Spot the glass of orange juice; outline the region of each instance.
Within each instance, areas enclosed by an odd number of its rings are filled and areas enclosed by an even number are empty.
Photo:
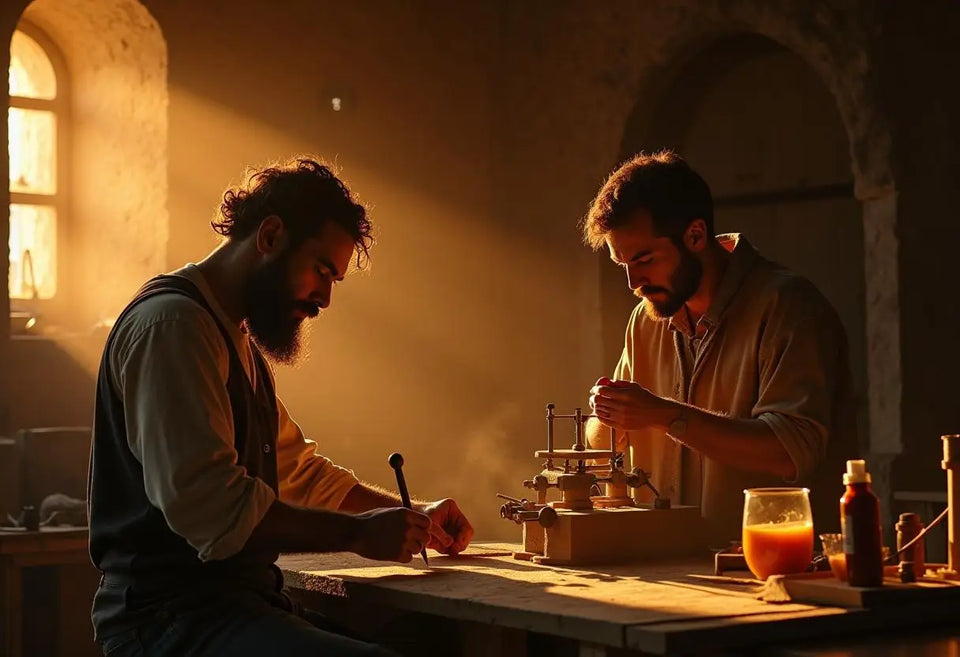
[[[808,488],[755,488],[743,490],[745,495],[742,542],[744,556],[748,566],[756,578],[764,580],[771,575],[791,574],[806,571],[813,555],[813,530],[812,517]]]

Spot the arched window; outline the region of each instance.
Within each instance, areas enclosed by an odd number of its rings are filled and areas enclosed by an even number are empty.
[[[58,234],[64,206],[61,153],[66,104],[65,93],[65,77],[59,55],[52,43],[41,32],[22,22],[12,37],[9,76],[10,105],[8,110],[10,191],[9,294],[11,299],[51,299],[56,295],[58,284]]]

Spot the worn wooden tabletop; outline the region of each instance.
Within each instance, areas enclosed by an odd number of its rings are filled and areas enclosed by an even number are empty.
[[[36,531],[27,531],[21,528],[0,527],[0,554],[26,554],[39,552],[76,550],[85,551],[87,547],[88,531],[86,527],[43,527]]]
[[[709,644],[715,649],[759,645],[807,637],[863,633],[893,626],[920,625],[957,620],[957,611],[919,605],[906,609],[859,610],[791,603],[773,604],[756,599],[761,584],[745,579],[713,578],[710,559],[587,568],[541,566],[513,559],[508,545],[487,544],[473,547],[457,558],[430,553],[430,569],[417,559],[407,565],[378,563],[349,554],[284,554],[278,563],[290,588],[347,598],[360,605],[366,602],[446,617],[561,636],[601,645],[633,648],[656,654],[683,653]]]

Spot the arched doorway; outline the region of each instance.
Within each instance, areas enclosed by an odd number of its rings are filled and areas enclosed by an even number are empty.
[[[833,97],[814,71],[801,58],[764,36],[743,34],[713,43],[668,70],[660,93],[644,99],[626,127],[620,155],[622,160],[637,152],[669,147],[679,151],[709,182],[715,199],[717,232],[742,232],[764,255],[810,278],[835,306],[848,332],[855,392],[858,401],[861,449],[867,452],[867,402],[863,209],[855,197],[848,138]],[[605,360],[612,365],[622,349],[625,321],[635,302],[617,268],[604,263],[601,276]]]

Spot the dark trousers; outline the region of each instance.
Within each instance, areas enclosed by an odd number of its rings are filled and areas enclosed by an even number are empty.
[[[323,617],[307,615],[310,620],[274,605],[254,592],[208,598],[195,604],[179,604],[165,607],[147,622],[133,629],[103,639],[101,643],[105,657],[201,657],[225,655],[241,657],[261,657],[265,655],[304,656],[333,655],[375,657],[397,657],[394,653],[382,647],[339,634]]]

